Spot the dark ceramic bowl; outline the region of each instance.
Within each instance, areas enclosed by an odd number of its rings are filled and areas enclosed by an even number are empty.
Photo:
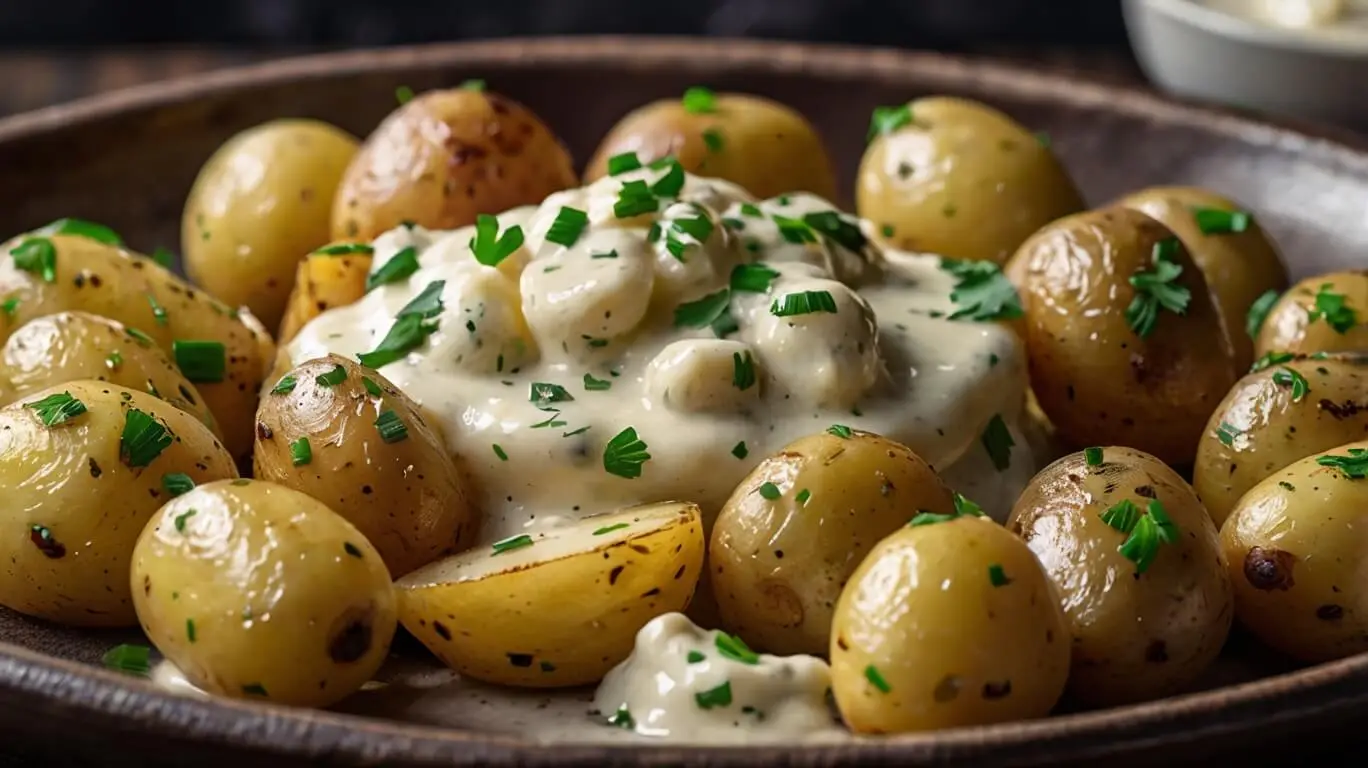
[[[66,215],[108,222],[140,249],[176,242],[182,203],[199,165],[233,132],[270,118],[290,115],[324,118],[363,136],[394,106],[395,87],[431,88],[478,76],[535,109],[556,128],[582,160],[619,115],[637,105],[699,83],[766,94],[806,112],[826,137],[847,182],[854,176],[871,107],[930,93],[960,94],[994,103],[1033,128],[1048,131],[1091,201],[1100,202],[1147,184],[1198,183],[1232,194],[1253,208],[1279,242],[1297,276],[1368,263],[1368,152],[1343,141],[1168,102],[1156,97],[993,65],[921,54],[734,41],[581,39],[482,43],[320,56],[141,88],[0,121],[0,164],[6,191],[0,210],[0,233],[19,232]],[[336,713],[176,696],[97,667],[101,651],[124,639],[116,634],[75,632],[0,612],[0,742],[43,755],[35,764],[298,765],[472,766],[931,765],[1108,765],[1227,761],[1342,733],[1368,711],[1368,655],[1291,672],[1237,636],[1200,692],[1110,711],[1061,715],[1045,720],[829,746],[685,749],[680,747],[536,745],[515,738]]]

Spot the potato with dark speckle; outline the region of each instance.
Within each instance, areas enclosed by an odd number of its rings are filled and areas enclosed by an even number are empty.
[[[1269,353],[1286,352],[1305,354],[1340,351],[1368,351],[1368,270],[1351,270],[1306,278],[1295,285],[1278,300],[1264,321],[1256,343],[1255,354],[1261,356]]]
[[[338,241],[310,254],[299,262],[293,286],[279,330],[277,341],[282,346],[292,339],[306,323],[329,309],[353,303],[365,295],[373,251],[369,244]]]

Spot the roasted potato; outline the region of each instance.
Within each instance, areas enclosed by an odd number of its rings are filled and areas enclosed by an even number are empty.
[[[28,394],[0,411],[0,524],[11,533],[0,540],[0,603],[16,611],[63,624],[81,626],[130,626],[136,622],[127,579],[135,543],[146,522],[169,497],[199,483],[238,476],[233,461],[212,433],[192,416],[151,395],[104,382],[72,381]]]
[[[759,198],[768,198],[791,192],[807,191],[828,199],[835,199],[837,192],[833,165],[818,133],[802,114],[778,102],[759,96],[731,93],[715,94],[704,88],[690,88],[682,99],[664,99],[642,106],[623,117],[601,142],[585,170],[585,184],[608,175],[608,159],[620,154],[635,153],[642,164],[673,155],[689,173],[732,181]]]
[[[1153,456],[1128,448],[1105,447],[1068,455],[1042,470],[1021,497],[1009,518],[1008,528],[1020,536],[1040,560],[1058,591],[1072,638],[1072,666],[1068,688],[1077,700],[1100,707],[1159,698],[1179,691],[1194,681],[1220,653],[1233,618],[1232,592],[1215,526],[1191,489],[1181,477]]]
[[[453,669],[468,677],[511,686],[541,688],[573,686],[596,682],[631,653],[636,633],[654,617],[686,608],[699,576],[705,548],[700,510],[692,504],[666,503],[585,518],[572,526],[513,537],[436,562],[396,582],[402,625]]]
[[[1368,351],[1368,270],[1351,270],[1307,278],[1296,284],[1279,299],[1263,322],[1255,347],[1256,355],[1291,352],[1301,354],[1341,351]]]
[[[1007,268],[1008,274],[1019,290],[1025,315],[1022,327],[1027,346],[1032,387],[1037,400],[1063,440],[1075,448],[1088,445],[1123,444],[1144,450],[1171,464],[1191,464],[1203,424],[1238,376],[1233,346],[1202,275],[1172,231],[1146,215],[1124,208],[1111,208],[1070,216],[1047,226],[1024,243]],[[1182,307],[1161,304],[1181,299]],[[1148,290],[1134,287],[1148,281]]]
[[[777,654],[822,654],[829,644],[833,606],[854,569],[878,541],[905,524],[920,511],[951,513],[956,509],[955,497],[926,462],[905,446],[878,435],[835,427],[829,431],[797,440],[760,463],[733,492],[713,526],[709,550],[709,573],[724,626],[759,650]]]
[[[293,285],[279,329],[277,340],[281,347],[294,338],[301,328],[315,317],[334,307],[350,305],[365,295],[373,251],[370,245],[338,241],[311,253],[298,263]]]
[[[980,103],[952,97],[927,97],[903,106],[876,110],[871,142],[863,155],[856,181],[857,212],[873,224],[872,232],[885,243],[906,250],[933,253],[953,258],[1005,262],[1023,241],[1042,226],[1058,218],[1082,210],[1085,205],[1071,178],[1045,142],[999,111]]]
[[[1049,581],[1035,557],[1020,540],[989,519],[968,515],[937,522],[944,516],[925,515],[880,541],[852,574],[835,607],[830,648],[832,691],[845,723],[857,733],[897,733],[1029,719],[1047,715],[1063,692],[1069,668],[1069,646],[1064,618]]]
[[[319,501],[304,494],[266,482],[233,479],[201,486],[165,505],[144,530],[133,553],[131,583],[138,620],[149,639],[197,688],[226,697],[260,699],[297,706],[328,706],[355,691],[372,677],[386,657],[396,626],[396,602],[390,577],[378,553],[358,530]]]
[[[1234,589],[1237,615],[1241,623],[1270,646],[1304,662],[1321,662],[1368,651],[1368,586],[1362,576],[1368,569],[1368,441],[1357,441],[1300,460],[1264,479],[1244,495],[1221,530],[1221,541]]]

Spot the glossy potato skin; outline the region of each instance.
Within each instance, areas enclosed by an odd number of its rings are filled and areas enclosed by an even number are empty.
[[[1040,472],[1014,507],[1007,527],[1025,540],[1055,584],[1070,630],[1073,654],[1068,690],[1081,702],[1094,706],[1111,706],[1157,698],[1180,691],[1195,680],[1221,652],[1234,615],[1232,592],[1215,526],[1189,486],[1175,472],[1154,457],[1129,448],[1104,447],[1102,466],[1090,468],[1081,452],[1065,456]],[[1137,577],[1137,565],[1118,551],[1128,535],[1103,522],[1102,513],[1126,499],[1144,511],[1151,498],[1159,500],[1180,533],[1177,544],[1161,544],[1153,563]]]
[[[635,152],[643,164],[668,156],[676,157],[687,173],[733,181],[758,198],[769,198],[792,192],[807,191],[832,201],[837,194],[833,165],[821,139],[812,124],[797,111],[767,98],[745,94],[725,93],[716,95],[714,112],[692,113],[686,110],[681,99],[663,99],[640,107],[624,116],[602,140],[583,175],[586,184],[607,175],[607,159],[622,153]],[[708,131],[720,138],[720,147],[713,150],[703,136]]]
[[[360,532],[320,502],[301,493],[262,481],[234,480],[203,485],[167,504],[150,522],[137,543],[130,577],[138,619],[149,640],[196,686],[215,695],[321,708],[344,698],[370,679],[385,659],[397,624],[395,595],[381,558]]]
[[[352,304],[366,294],[367,280],[372,262],[372,256],[364,253],[352,253],[341,255],[331,255],[316,252],[308,255],[298,263],[292,288],[277,337],[278,344],[282,346],[292,340],[302,327],[315,317],[332,308]]]
[[[825,653],[830,641],[832,608],[851,574],[876,543],[906,523],[920,511],[954,512],[953,494],[926,462],[905,446],[878,435],[853,430],[849,439],[824,432],[797,440],[758,465],[734,491],[713,525],[709,550],[709,574],[724,627],[758,650],[779,655]],[[770,501],[759,492],[764,483],[773,483],[783,495]],[[810,494],[805,503],[798,498],[804,489]]]
[[[71,626],[120,627],[137,623],[127,577],[135,544],[144,526],[169,497],[161,482],[167,473],[184,473],[198,484],[238,476],[233,462],[213,434],[192,416],[148,394],[102,382],[74,381],[31,393],[0,411],[0,521],[9,534],[0,538],[0,603],[21,613]],[[120,445],[127,414],[132,407],[147,413],[171,431],[177,438],[145,467],[129,467],[121,460]],[[64,391],[83,403],[88,411],[62,424],[47,427],[26,404]],[[51,535],[47,542],[33,526],[40,526]]]
[[[1203,234],[1192,211],[1199,208],[1233,211],[1245,210],[1234,201],[1209,190],[1192,187],[1155,187],[1138,191],[1117,201],[1116,205],[1138,210],[1161,222],[1178,236],[1203,274],[1223,316],[1236,351],[1236,365],[1243,370],[1253,362],[1253,341],[1245,331],[1249,308],[1260,296],[1269,290],[1284,291],[1289,284],[1287,270],[1275,246],[1253,216],[1244,232]]]
[[[1180,246],[1174,260],[1184,268],[1174,284],[1186,287],[1192,296],[1184,316],[1161,309],[1152,335],[1143,339],[1129,325],[1124,314],[1136,293],[1128,279],[1152,268],[1154,245],[1174,236],[1164,225],[1140,213],[1120,207],[1077,214],[1048,225],[1024,244],[1006,270],[1017,287],[1025,313],[1021,326],[1027,345],[1032,388],[1039,403],[1063,440],[1074,447],[1111,444],[1130,445],[1175,465],[1191,464],[1203,424],[1238,376],[1234,349],[1201,272]]]
[[[189,195],[182,217],[181,235],[185,269],[191,281],[230,306],[246,306],[270,328],[279,326],[294,277],[297,262],[306,254],[328,242],[333,200],[342,176],[358,149],[359,141],[339,128],[316,120],[280,118],[242,131],[223,144],[201,169]]]
[[[1085,208],[1082,198],[1060,161],[1038,138],[1004,114],[978,102],[949,97],[929,97],[909,102],[913,122],[891,133],[875,137],[865,151],[856,180],[857,212],[872,222],[874,231],[885,243],[905,250],[932,253],[959,259],[991,260],[1003,264],[1024,240],[1047,223]]]
[[[1303,357],[1248,374],[1233,387],[1209,419],[1197,450],[1193,486],[1218,527],[1222,525],[1243,495],[1264,478],[1302,458],[1355,440],[1368,439],[1368,353],[1337,353],[1318,359]],[[1308,392],[1295,401],[1292,379],[1287,370],[1303,376]]]
[[[290,372],[297,382],[289,394],[264,393],[258,413],[254,457],[255,477],[306,493],[321,501],[358,528],[379,551],[392,575],[399,577],[442,556],[468,547],[477,533],[477,515],[462,478],[439,434],[429,427],[418,407],[383,376],[337,355],[305,362]],[[376,426],[378,416],[389,409],[396,413],[408,429],[405,438],[386,443]],[[294,466],[290,444],[301,438],[308,438],[312,456],[308,464]],[[346,378],[334,386],[322,386],[316,379],[338,366],[346,370]],[[370,394],[363,383],[367,377],[383,392],[379,397]]]
[[[1368,479],[1351,479],[1338,469],[1319,465],[1318,458],[1329,454],[1347,456],[1350,448],[1368,450],[1368,441],[1359,441],[1304,458],[1256,484],[1242,499],[1221,530],[1221,541],[1234,587],[1238,620],[1266,644],[1303,662],[1323,662],[1368,651],[1368,589],[1362,575],[1368,567]]]
[[[331,228],[333,240],[370,240],[408,220],[430,229],[452,229],[475,223],[477,213],[497,214],[520,205],[538,204],[550,194],[578,184],[569,154],[555,134],[528,108],[504,96],[466,88],[423,92],[393,112],[373,132],[347,170],[334,203]]]
[[[1255,353],[1259,356],[1272,352],[1289,352],[1301,354],[1312,354],[1317,352],[1368,351],[1368,270],[1338,272],[1307,278],[1297,283],[1278,300],[1265,320],[1256,343]],[[1356,323],[1344,332],[1339,332],[1322,317],[1314,321],[1310,320],[1310,312],[1315,309],[1315,297],[1323,286],[1328,286],[1328,292],[1345,296],[1345,304],[1354,314]]]
[[[1069,645],[1064,619],[1049,581],[1027,546],[996,523],[981,517],[960,517],[948,522],[902,527],[878,544],[852,575],[835,608],[830,651],[833,695],[846,723],[855,733],[898,733],[1013,721],[1046,716],[1062,694],[1069,668]],[[872,665],[890,689],[883,693],[866,676]],[[1000,567],[1008,582],[995,586],[989,570]]]

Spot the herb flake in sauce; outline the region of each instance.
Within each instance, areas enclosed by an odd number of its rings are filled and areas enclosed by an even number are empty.
[[[623,478],[632,479],[640,477],[642,473],[642,465],[652,457],[647,451],[648,445],[638,437],[635,428],[627,427],[612,438],[605,447],[603,458],[604,469],[609,473]]]
[[[489,214],[478,214],[476,224],[476,234],[469,243],[477,262],[488,267],[496,267],[521,247],[524,241],[524,234],[521,226],[515,225],[509,228],[499,235],[499,225],[497,217]]]
[[[419,265],[417,249],[411,245],[399,251],[366,278],[366,292],[381,286],[399,282],[406,279],[418,271]]]
[[[520,534],[493,543],[492,550],[495,555],[522,548],[532,546],[534,542],[531,536],[527,534]]]

